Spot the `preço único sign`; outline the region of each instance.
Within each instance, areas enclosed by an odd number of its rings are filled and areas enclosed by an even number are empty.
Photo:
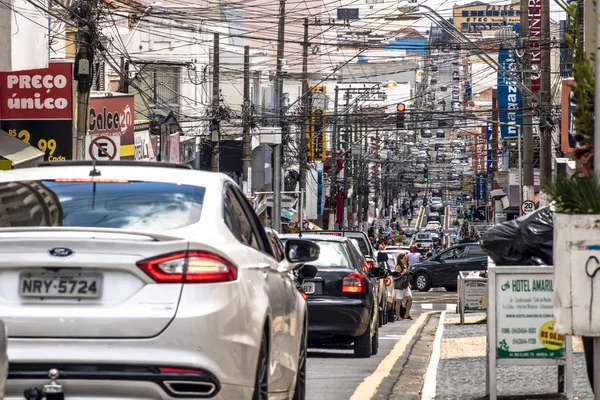
[[[560,358],[564,357],[566,339],[564,335],[556,333],[553,329],[554,318],[553,311],[553,277],[548,275],[534,274],[512,274],[503,279],[499,274],[496,285],[497,341],[497,358]]]

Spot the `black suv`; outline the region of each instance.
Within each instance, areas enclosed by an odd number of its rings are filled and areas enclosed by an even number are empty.
[[[428,291],[433,287],[445,287],[447,291],[456,291],[457,285],[457,278],[460,271],[481,270],[487,270],[487,255],[481,248],[478,243],[463,243],[451,247],[444,251],[439,253],[428,259],[414,265],[411,271],[412,277],[412,287],[420,291]]]

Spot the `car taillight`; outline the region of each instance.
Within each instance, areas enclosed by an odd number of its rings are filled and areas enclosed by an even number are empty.
[[[141,261],[136,264],[158,283],[211,283],[233,281],[237,279],[237,268],[228,261],[219,256],[211,253],[200,251],[191,251],[174,253]]]
[[[189,369],[184,368],[162,367],[158,367],[159,371],[164,374],[189,374],[204,375],[204,372],[199,370]]]
[[[372,269],[374,265],[373,261],[367,261],[367,267],[370,271]]]
[[[386,277],[385,282],[386,286],[390,286],[392,282],[391,278],[390,277]]]
[[[342,283],[342,293],[365,293],[365,285],[363,277],[360,273],[356,272],[352,272],[344,277]]]

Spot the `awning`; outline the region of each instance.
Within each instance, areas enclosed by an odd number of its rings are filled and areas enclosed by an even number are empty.
[[[42,162],[45,153],[0,129],[0,160],[7,160],[11,162],[13,168],[35,166],[38,162]]]

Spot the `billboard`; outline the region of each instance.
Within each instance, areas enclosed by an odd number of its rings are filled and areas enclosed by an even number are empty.
[[[575,105],[572,99],[572,89],[576,84],[574,79],[566,79],[562,81],[561,104],[562,117],[561,118],[561,150],[566,153],[572,153],[576,149],[574,118]]]
[[[44,160],[49,161],[60,161],[73,159],[73,104],[72,63],[49,63],[48,68],[0,73],[0,128],[45,153]]]
[[[486,152],[486,169],[488,173],[491,173],[493,169],[493,149],[492,142],[493,124],[489,121],[486,126],[486,147],[487,151]]]
[[[134,113],[134,95],[115,95],[108,97],[103,95],[97,97],[92,93],[90,100],[89,121],[89,136],[116,136],[120,137],[120,157],[135,157]]]
[[[505,73],[498,71],[497,95],[499,116],[501,138],[506,139],[517,138],[522,125],[522,104],[521,93],[517,88],[516,83]],[[518,68],[518,63],[513,50],[501,48],[498,53],[498,62],[508,71],[514,76]]]

